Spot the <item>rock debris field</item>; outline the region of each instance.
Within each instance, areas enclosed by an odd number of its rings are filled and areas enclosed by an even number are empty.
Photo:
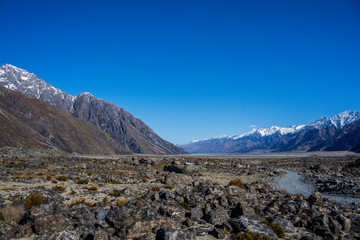
[[[125,156],[80,156],[51,151],[27,150],[12,148],[1,148],[0,153],[0,239],[94,239],[98,240],[117,239],[156,239],[160,240],[225,239],[241,240],[246,239],[360,239],[360,222],[359,205],[351,203],[343,204],[325,196],[331,195],[360,198],[360,158],[356,156],[293,156],[289,157],[223,156],[143,156],[139,155]],[[281,169],[299,173],[303,182],[312,186],[314,191],[307,194],[290,194],[284,189],[275,188],[278,181],[287,173]]]

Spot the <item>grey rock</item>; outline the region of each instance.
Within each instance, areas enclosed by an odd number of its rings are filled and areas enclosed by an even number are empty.
[[[106,215],[109,213],[109,210],[108,210],[101,208],[96,212],[96,216],[95,216],[97,220],[105,220]]]
[[[191,185],[193,181],[193,179],[189,176],[181,174],[171,172],[170,174],[166,176],[165,183],[167,185],[177,186],[180,185]]]
[[[195,233],[189,230],[176,230],[168,228],[161,228],[161,229],[157,231],[156,240],[195,240]]]
[[[76,240],[80,239],[80,234],[76,231],[62,231],[58,233],[55,238],[57,240]]]
[[[230,220],[230,223],[233,229],[234,233],[237,233],[241,231],[256,233],[275,239],[278,239],[277,235],[274,232],[270,227],[264,224],[260,221],[259,220],[252,217],[241,216],[241,217],[233,219]]]
[[[190,217],[191,219],[196,220],[200,219],[204,216],[203,213],[202,209],[200,208],[192,208],[190,213]]]
[[[278,225],[283,228],[285,232],[290,233],[294,233],[295,231],[293,223],[291,221],[284,218],[280,216],[275,216],[273,217],[268,217],[267,220],[271,223],[275,225]]]
[[[209,223],[216,225],[221,225],[226,221],[230,219],[230,217],[226,210],[224,209],[216,209],[215,211],[211,211],[209,215],[207,217]]]

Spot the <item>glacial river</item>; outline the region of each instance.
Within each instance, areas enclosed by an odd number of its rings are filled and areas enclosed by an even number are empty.
[[[307,197],[311,195],[315,190],[314,186],[310,185],[312,184],[307,184],[301,181],[301,174],[295,172],[282,169],[278,169],[287,173],[282,178],[278,178],[275,182],[275,188],[280,189],[285,189],[291,194],[302,194]],[[331,198],[338,202],[339,202],[345,205],[350,205],[355,204],[360,207],[360,198],[345,197],[343,196],[336,195],[322,194],[324,198]]]

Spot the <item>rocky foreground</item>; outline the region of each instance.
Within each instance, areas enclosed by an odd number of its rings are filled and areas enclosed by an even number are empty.
[[[330,199],[324,198],[319,191],[308,197],[301,195],[290,195],[284,190],[276,190],[272,181],[284,173],[277,169],[295,170],[304,174],[304,178],[316,183],[317,190],[358,196],[360,162],[355,156],[337,157],[247,158],[236,156],[227,157],[215,156],[134,156],[94,157],[74,156],[53,152],[25,151],[7,148],[0,151],[0,239],[165,239],[169,240],[182,239],[354,239],[360,239],[360,215],[357,205],[344,206]],[[334,179],[338,182],[334,185],[343,187],[323,187],[330,184]],[[346,187],[347,183],[352,183],[352,190]]]

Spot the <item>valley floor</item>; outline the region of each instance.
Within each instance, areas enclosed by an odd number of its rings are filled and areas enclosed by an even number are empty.
[[[233,155],[227,156],[213,155],[153,156],[138,155],[126,156],[79,156],[53,152],[26,151],[15,149],[2,149],[0,158],[0,239],[22,238],[29,239],[255,239],[337,239],[360,239],[360,206],[353,204],[344,205],[323,196],[331,195],[360,198],[360,156],[344,153],[335,153],[324,155],[315,154],[255,155]],[[311,185],[316,192],[306,196],[299,194],[290,194],[283,189],[276,188],[279,179],[287,173],[280,169],[299,173],[303,182]]]

